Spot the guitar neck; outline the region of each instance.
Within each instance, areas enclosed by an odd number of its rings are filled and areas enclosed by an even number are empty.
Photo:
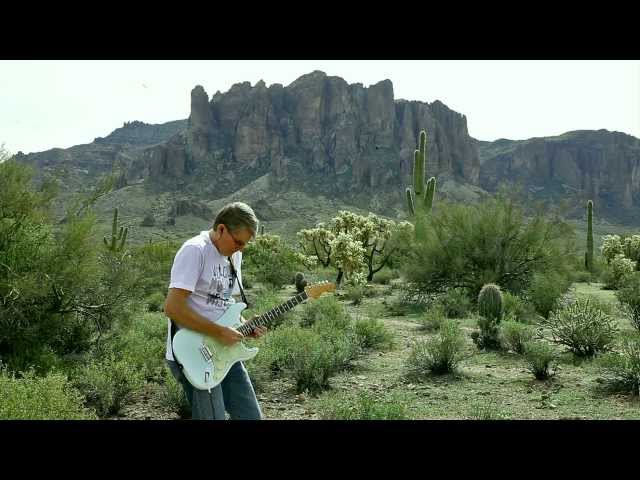
[[[242,325],[237,330],[244,335],[248,335],[258,326],[265,326],[269,324],[278,317],[287,312],[308,298],[307,292],[303,292],[291,298],[287,301],[273,308],[267,312]]]

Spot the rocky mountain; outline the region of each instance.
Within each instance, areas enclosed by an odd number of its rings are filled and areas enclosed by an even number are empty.
[[[225,192],[239,188],[249,180],[268,173],[275,185],[304,185],[308,188],[345,193],[358,190],[401,185],[410,173],[419,128],[426,128],[431,133],[428,148],[431,173],[448,173],[464,182],[477,183],[479,176],[479,157],[467,130],[466,118],[437,101],[432,104],[395,100],[392,84],[388,79],[366,88],[361,84],[350,85],[340,77],[331,77],[317,71],[299,78],[287,87],[277,84],[268,87],[261,81],[252,87],[248,82],[233,85],[227,93],[216,92],[210,99],[202,86],[195,87],[191,94],[191,114],[185,131],[134,156],[121,156],[127,184],[148,178],[157,180],[168,179],[189,183],[215,179]]]
[[[582,207],[586,199],[593,198],[599,211],[614,219],[627,223],[637,223],[640,218],[640,139],[623,133],[600,130],[569,132],[556,137],[534,138],[523,141],[500,140],[493,142],[478,142],[478,149],[481,163],[480,186],[489,191],[494,191],[500,183],[520,183],[541,198],[555,199],[568,198],[580,199]]]
[[[91,144],[27,155],[19,154],[17,158],[37,166],[39,171],[63,169],[69,173],[70,188],[84,188],[104,172],[119,171],[118,188],[144,183],[147,189],[172,196],[166,203],[167,215],[186,214],[205,215],[213,200],[225,197],[265,177],[271,192],[298,190],[346,199],[382,213],[390,208],[402,209],[404,186],[410,184],[413,155],[420,129],[427,129],[427,176],[437,175],[442,196],[457,191],[452,185],[464,185],[472,199],[480,190],[495,191],[501,183],[521,182],[534,197],[546,199],[571,198],[577,207],[586,198],[594,198],[599,209],[632,223],[640,208],[640,140],[622,133],[602,131],[579,131],[555,137],[515,141],[482,142],[469,137],[466,117],[438,101],[431,103],[395,99],[392,82],[386,79],[368,87],[315,71],[286,86],[275,84],[267,87],[264,82],[235,84],[225,93],[217,92],[210,97],[201,85],[191,91],[191,112],[189,118],[155,126],[131,121],[104,138],[98,138]],[[258,198],[266,212],[269,208],[269,194]]]

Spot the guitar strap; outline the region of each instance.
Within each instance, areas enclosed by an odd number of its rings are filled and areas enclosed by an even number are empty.
[[[231,257],[227,257],[227,258],[229,262],[233,279],[238,282],[238,284],[243,302],[247,305],[247,308],[250,308],[250,305],[244,293],[242,285],[237,275],[236,269],[235,268],[231,259]]]

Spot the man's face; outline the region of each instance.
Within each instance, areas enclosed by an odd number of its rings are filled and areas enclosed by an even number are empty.
[[[238,251],[242,251],[252,238],[252,234],[250,230],[246,228],[241,228],[231,232],[226,225],[219,225],[220,237],[219,247],[220,249],[220,253],[226,256],[229,256]]]

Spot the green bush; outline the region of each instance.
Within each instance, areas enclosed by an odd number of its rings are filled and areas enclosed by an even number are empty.
[[[50,352],[61,357],[70,353],[88,351],[98,339],[105,340],[110,334],[114,323],[133,312],[138,293],[136,287],[139,276],[128,255],[110,255],[95,238],[96,217],[85,208],[91,202],[86,199],[64,205],[66,216],[63,222],[55,221],[48,210],[56,194],[51,182],[46,182],[38,189],[33,186],[31,171],[27,166],[10,161],[0,164],[0,277],[0,354],[9,369],[20,372],[30,365],[36,365]]]
[[[117,359],[113,356],[107,356],[98,363],[91,363],[77,370],[72,380],[73,384],[85,397],[88,405],[95,409],[100,418],[105,418],[111,415],[118,414],[131,393],[141,388],[144,383],[142,374],[136,366],[130,363],[128,359]]]
[[[503,294],[504,316],[505,319],[509,319],[525,323],[532,323],[537,315],[534,305],[531,304],[521,297],[505,291]]]
[[[629,392],[635,395],[640,395],[640,337],[631,338],[627,338],[623,340],[619,352],[611,353],[604,355],[600,360],[600,367],[603,373],[605,387],[612,391],[622,391]]]
[[[450,288],[445,293],[438,296],[436,301],[443,307],[445,316],[448,318],[463,318],[471,311],[473,307],[471,299],[468,296],[465,290],[461,288]]]
[[[407,407],[407,403],[399,394],[395,394],[388,398],[380,399],[367,392],[360,392],[355,399],[349,395],[331,395],[323,398],[320,404],[321,415],[323,419],[332,420],[401,420],[408,419]]]
[[[291,354],[291,363],[286,370],[296,382],[296,388],[298,393],[306,391],[312,393],[318,393],[329,386],[329,378],[339,371],[344,365],[347,355],[337,355],[333,344],[323,340],[321,336],[315,332],[309,330],[306,335],[302,337],[302,342],[296,345]]]
[[[388,330],[383,322],[374,318],[368,318],[364,319],[360,319],[355,322],[354,329],[356,340],[359,346],[364,349],[381,349],[390,348],[393,344],[393,334]]]
[[[43,377],[36,376],[34,371],[26,371],[21,378],[9,373],[3,366],[0,370],[0,420],[67,420],[90,419],[96,418],[94,413],[84,407],[83,402],[85,398],[70,383],[65,375],[57,372],[49,374]]]
[[[531,327],[515,321],[503,321],[500,326],[500,340],[501,344],[505,350],[511,350],[519,354],[524,354],[524,345],[533,338],[533,332]]]
[[[346,285],[346,290],[344,298],[347,300],[351,301],[353,305],[359,305],[362,301],[362,300],[365,295],[367,289],[367,285]]]
[[[164,359],[166,347],[167,325],[166,317],[155,313],[145,313],[140,315],[125,329],[117,336],[110,348],[111,353],[125,359],[138,370],[146,381],[158,381],[162,376],[162,372],[166,368]]]
[[[419,339],[413,346],[407,360],[408,373],[410,377],[420,378],[430,373],[439,374],[454,372],[458,364],[463,357],[464,341],[463,335],[456,321],[452,320],[446,320],[442,323],[439,334],[424,341]]]
[[[564,345],[578,357],[590,357],[610,349],[615,338],[617,330],[615,319],[609,315],[591,298],[580,298],[552,313],[545,323],[550,329],[554,342]]]
[[[554,374],[557,367],[557,357],[551,345],[541,341],[532,341],[524,343],[524,357],[529,371],[533,373],[536,379],[541,380],[547,379]]]
[[[163,393],[160,398],[161,404],[179,415],[183,419],[191,419],[191,407],[188,401],[187,397],[181,384],[178,382],[165,364],[165,369],[163,372],[164,386]]]
[[[561,297],[570,287],[570,282],[568,278],[560,273],[551,271],[543,274],[539,273],[535,274],[527,291],[528,300],[534,305],[537,312],[545,318],[548,318],[550,312],[556,308],[558,301]]]
[[[636,272],[628,278],[627,282],[616,293],[617,298],[624,307],[624,310],[632,325],[640,332],[640,273]]]
[[[302,307],[300,325],[307,327],[322,323],[322,327],[335,328],[341,330],[347,329],[350,324],[351,320],[344,306],[332,295],[325,295],[314,301],[308,302]]]
[[[159,292],[155,292],[147,297],[145,301],[147,311],[152,312],[162,312],[164,307],[165,295]]]
[[[555,270],[563,272],[573,250],[571,243],[573,233],[568,225],[554,218],[549,218],[542,212],[537,212],[528,219],[511,195],[501,192],[495,197],[479,203],[466,204],[440,203],[439,208],[430,215],[426,225],[424,239],[415,243],[415,249],[408,253],[404,267],[407,280],[420,286],[423,292],[442,292],[453,287],[465,288],[470,298],[476,298],[482,286],[488,283],[498,284],[505,290],[517,293],[527,287],[534,273]]]
[[[429,331],[434,331],[439,330],[442,323],[446,319],[445,308],[441,303],[435,301],[429,309],[417,318],[418,321],[424,330]]]
[[[389,268],[385,268],[375,274],[373,281],[375,283],[383,285],[389,285],[391,282],[391,280],[398,278],[398,272],[395,270]]]
[[[266,284],[278,289],[290,283],[296,272],[302,267],[306,266],[302,256],[276,235],[265,234],[257,236],[255,240],[246,247],[243,259],[243,273],[245,272],[255,281]]]

